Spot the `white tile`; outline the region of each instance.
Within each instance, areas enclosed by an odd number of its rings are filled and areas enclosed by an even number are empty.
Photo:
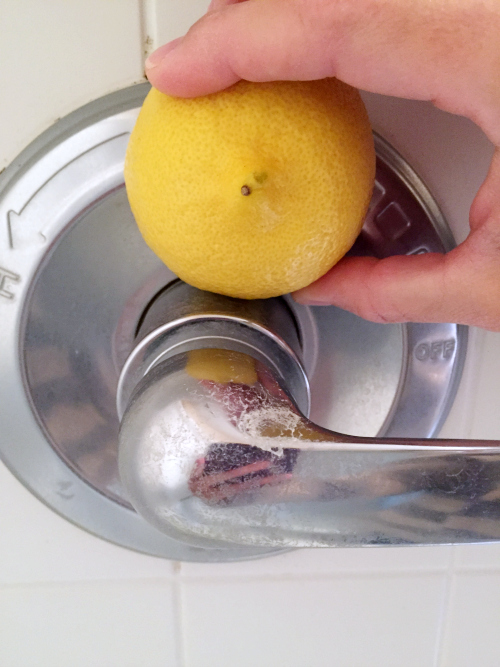
[[[194,23],[205,14],[209,4],[209,0],[174,0],[145,0],[144,5],[145,20],[148,44],[150,52],[162,44],[185,34],[190,27]]]
[[[0,43],[0,144],[0,169],[7,165],[22,148],[59,117],[88,102],[111,91],[131,84],[142,79],[141,32],[138,0],[43,0],[25,0],[21,3],[11,0],[0,2],[0,24],[3,28]]]
[[[500,333],[490,332],[484,332],[484,336],[481,359],[479,361],[475,400],[473,405],[472,418],[472,427],[473,437],[489,439],[500,439],[500,412],[498,408],[498,397],[500,393]]]
[[[451,548],[444,546],[436,547],[380,547],[301,549],[262,559],[229,563],[182,563],[180,567],[181,576],[187,579],[216,579],[244,577],[269,577],[292,576],[297,577],[318,574],[438,571],[445,571],[450,566]]]
[[[98,538],[73,525],[48,508],[23,487],[0,462],[0,585],[20,583],[93,580],[110,578],[117,579],[168,577],[172,575],[174,565],[167,560],[148,556],[125,549]]]
[[[446,632],[444,639],[442,660],[439,667],[497,667],[500,663],[500,573],[459,573],[454,579]]]
[[[445,575],[420,574],[422,575],[321,578],[266,582],[261,581],[214,583],[187,582],[183,584],[183,609],[186,667],[224,667],[266,665],[277,667],[409,667],[433,667],[444,593]]]
[[[103,583],[0,588],[0,665],[8,667],[178,667],[172,590],[167,583],[159,581],[150,582]]]
[[[455,567],[458,570],[496,570],[500,573],[500,542],[495,543],[462,545],[454,547],[455,553],[454,557]]]

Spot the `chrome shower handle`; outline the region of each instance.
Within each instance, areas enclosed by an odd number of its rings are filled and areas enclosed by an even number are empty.
[[[122,422],[120,441],[120,472],[133,505],[146,519],[162,531],[197,546],[220,547],[234,545],[290,547],[383,544],[430,544],[497,539],[500,535],[500,443],[495,441],[364,438],[344,435],[324,429],[308,420],[296,405],[304,399],[303,376],[290,348],[287,356],[276,340],[255,340],[256,331],[240,323],[238,332],[230,318],[212,321],[208,316],[205,320],[173,320],[168,330],[141,347],[143,375],[132,391]]]

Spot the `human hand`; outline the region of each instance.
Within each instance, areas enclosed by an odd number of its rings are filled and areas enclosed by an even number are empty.
[[[432,101],[438,108],[470,118],[480,126],[496,147],[487,178],[474,199],[470,212],[470,233],[466,240],[449,253],[382,258],[346,257],[321,279],[293,295],[299,303],[334,304],[375,322],[452,321],[500,331],[500,3],[492,0],[369,0],[212,0],[208,13],[190,29],[186,36],[159,48],[146,63],[147,78],[160,90],[171,95],[191,97],[216,92],[238,81],[308,80],[334,76],[356,87],[381,94]]]

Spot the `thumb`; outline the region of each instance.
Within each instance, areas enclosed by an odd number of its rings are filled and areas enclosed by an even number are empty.
[[[267,81],[285,79],[320,79],[330,75],[325,49],[311,48],[316,39],[314,28],[304,25],[297,2],[268,1],[250,0],[242,3],[235,0],[224,0],[224,3],[213,2],[210,11],[191,28],[187,35],[161,47],[146,60],[146,73],[151,84],[161,91],[174,96],[187,97],[201,96],[228,87],[243,78],[252,81]]]
[[[239,81],[308,80],[336,77],[355,87],[382,94],[432,101],[445,110],[473,118],[491,138],[500,138],[498,127],[498,81],[500,6],[497,0],[472,0],[452,2],[445,0],[404,2],[397,0],[295,0],[215,0],[211,10],[190,29],[184,38],[159,48],[146,62],[146,73],[151,83],[162,92],[179,97],[196,97],[221,90]]]
[[[395,256],[381,260],[365,257],[346,257],[319,280],[293,294],[295,301],[305,305],[334,305],[352,312],[365,319],[377,322],[434,321],[455,320],[451,312],[443,312],[443,306],[447,304],[450,311],[454,309],[455,299],[443,293],[445,282],[447,256],[433,253],[422,256]]]
[[[426,255],[394,256],[379,260],[369,257],[345,257],[324,276],[314,283],[296,292],[293,296],[298,303],[313,305],[334,305],[353,312],[363,318],[378,322],[452,322],[473,325],[500,332],[500,150],[497,148],[487,177],[474,201],[471,211],[471,232],[465,241],[447,254],[430,253]]]
[[[295,302],[307,305],[334,305],[375,322],[452,322],[473,325],[493,330],[500,330],[500,263],[491,250],[487,254],[474,247],[484,245],[471,235],[467,241],[446,255],[436,253],[412,256],[395,256],[380,260],[366,257],[348,257],[343,259],[328,273],[313,284],[294,293]]]

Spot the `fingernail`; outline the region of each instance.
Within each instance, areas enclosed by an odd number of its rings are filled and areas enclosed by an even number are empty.
[[[158,66],[163,61],[165,57],[179,45],[183,38],[184,37],[179,37],[163,45],[157,49],[146,59],[145,64],[145,70],[147,71],[152,69]]]

